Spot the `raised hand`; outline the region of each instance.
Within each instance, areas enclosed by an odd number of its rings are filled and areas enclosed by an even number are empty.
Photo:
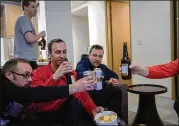
[[[131,70],[132,74],[137,74],[143,76],[147,76],[148,74],[148,68],[137,65],[130,65],[129,67]]]
[[[95,90],[94,89],[96,85],[96,81],[94,77],[92,76],[89,76],[82,78],[76,81],[74,84],[70,85],[70,94],[72,94],[78,92],[83,92],[91,90]]]
[[[69,73],[73,71],[71,63],[69,62],[64,61],[59,67],[53,75],[53,79],[57,80],[67,73]]]
[[[139,75],[146,77],[148,74],[148,68],[147,67],[143,67],[139,65],[130,65],[129,67],[131,70],[132,74],[136,74]],[[119,71],[121,74],[121,67],[119,64]]]

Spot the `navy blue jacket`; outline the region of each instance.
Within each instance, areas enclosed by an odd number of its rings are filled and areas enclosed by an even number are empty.
[[[94,66],[91,64],[90,60],[86,57],[84,58],[78,62],[76,67],[77,77],[79,79],[83,77],[83,72],[86,71],[90,70],[92,71],[94,70]],[[108,68],[106,65],[102,64],[97,68],[101,68],[101,69],[103,73],[104,78],[103,80],[103,84],[106,80],[110,80],[110,78],[112,78],[119,79],[118,75],[114,72],[109,69]]]

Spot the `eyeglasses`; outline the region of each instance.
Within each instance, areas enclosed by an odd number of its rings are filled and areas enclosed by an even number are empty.
[[[22,74],[11,71],[10,72],[18,75],[23,76],[24,79],[27,79],[31,77],[32,79],[33,75],[34,74]]]

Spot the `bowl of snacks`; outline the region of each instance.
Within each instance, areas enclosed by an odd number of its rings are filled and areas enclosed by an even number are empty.
[[[117,114],[115,112],[111,111],[104,111],[102,112],[97,114],[94,119],[96,123],[98,126],[101,126],[104,125],[102,126],[107,125],[118,125],[117,122]]]

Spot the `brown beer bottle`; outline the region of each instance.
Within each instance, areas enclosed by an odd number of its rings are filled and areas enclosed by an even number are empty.
[[[121,76],[123,80],[126,80],[131,79],[131,68],[130,70],[129,65],[131,65],[131,61],[129,57],[128,57],[127,42],[124,42],[123,45],[123,58],[121,60]]]
[[[41,43],[41,50],[45,50],[46,42],[45,38],[42,38]]]

